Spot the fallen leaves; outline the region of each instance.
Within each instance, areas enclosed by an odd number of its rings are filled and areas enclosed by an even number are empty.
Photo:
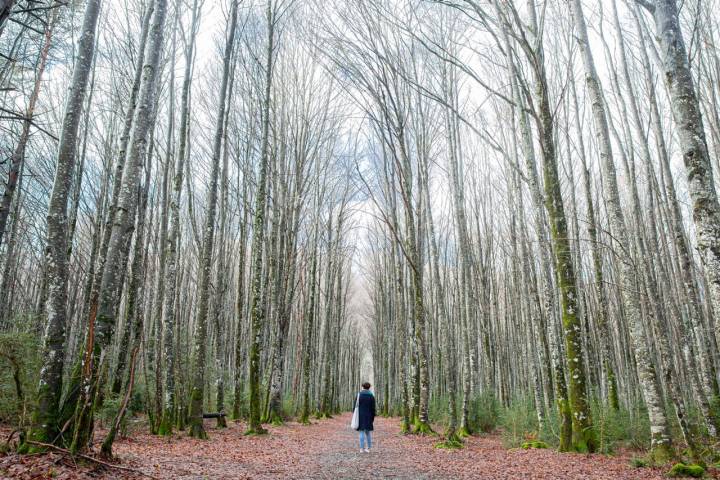
[[[505,449],[497,436],[467,438],[465,448],[458,450],[435,449],[438,437],[401,436],[397,419],[377,418],[373,435],[373,452],[360,453],[357,433],[348,428],[349,414],[306,426],[292,423],[279,427],[268,426],[269,436],[244,436],[245,425],[230,422],[227,429],[214,429],[208,421],[209,441],[192,439],[181,433],[170,437],[157,437],[143,432],[117,441],[114,450],[122,465],[140,470],[156,477],[171,479],[334,479],[341,478],[364,479],[390,478],[397,479],[559,479],[663,479],[663,469],[637,468],[630,466],[630,455],[625,453],[613,456],[558,453],[550,449]],[[25,480],[39,479],[140,478],[127,472],[111,471],[96,465],[80,464],[76,466],[66,457],[51,453],[45,455],[20,457],[15,454],[0,458],[0,477]]]

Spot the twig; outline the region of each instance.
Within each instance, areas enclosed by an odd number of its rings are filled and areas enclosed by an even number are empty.
[[[5,443],[9,445],[12,440],[12,439],[16,433],[22,432],[22,429],[16,429],[12,431],[8,437]]]
[[[121,466],[103,461],[91,456],[82,454],[72,454],[69,450],[50,444],[33,441],[27,441],[28,444],[52,449],[70,456],[72,458],[76,456],[89,461],[94,462],[107,467],[138,474],[154,479],[158,478],[140,470]]]

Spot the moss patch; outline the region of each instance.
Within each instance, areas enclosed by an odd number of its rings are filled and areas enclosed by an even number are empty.
[[[695,464],[691,464],[677,463],[667,472],[667,476],[675,478],[681,478],[685,477],[696,478],[700,478],[704,476],[705,470],[702,466]]]
[[[451,450],[460,449],[464,448],[464,443],[460,439],[454,438],[449,438],[441,442],[434,444],[435,448],[446,449]]]
[[[548,449],[549,445],[542,441],[535,440],[531,441],[525,442],[521,444],[521,448],[526,450],[533,449]]]
[[[415,423],[413,433],[420,435],[436,435],[429,423],[423,422],[417,420]]]

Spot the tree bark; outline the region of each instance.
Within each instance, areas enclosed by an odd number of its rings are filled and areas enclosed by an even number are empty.
[[[30,435],[31,440],[53,444],[58,441],[58,434],[62,425],[58,424],[64,360],[69,253],[68,244],[67,206],[71,181],[76,161],[77,140],[84,100],[92,67],[95,45],[95,31],[100,10],[101,0],[89,0],[85,10],[80,41],[60,137],[54,183],[49,203],[47,221],[46,271],[48,286],[47,319],[44,341],[43,360],[38,391],[38,404],[34,418],[35,426]]]

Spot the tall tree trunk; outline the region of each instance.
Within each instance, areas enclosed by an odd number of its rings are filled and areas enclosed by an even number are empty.
[[[83,105],[91,70],[95,47],[95,32],[101,4],[101,0],[89,0],[86,6],[76,61],[61,132],[54,182],[49,204],[47,220],[48,236],[46,250],[46,272],[48,285],[47,320],[44,341],[43,356],[44,360],[38,389],[38,403],[34,418],[34,427],[30,436],[32,440],[47,443],[56,443],[62,426],[58,424],[64,360],[69,252],[68,243],[67,206],[72,176],[76,161],[76,146]]]
[[[260,161],[257,184],[251,253],[252,259],[251,303],[250,307],[251,323],[251,342],[249,359],[250,365],[249,385],[250,389],[249,419],[248,432],[260,434],[266,432],[261,424],[260,377],[261,332],[262,324],[265,318],[265,307],[261,296],[263,247],[265,232],[269,157],[269,138],[271,94],[273,73],[273,63],[276,19],[273,0],[269,0],[267,5],[266,16],[268,30],[267,35],[264,88],[264,98],[262,108],[262,129]]]
[[[165,288],[162,302],[163,340],[163,360],[164,376],[162,388],[164,392],[162,414],[158,429],[158,435],[171,435],[176,417],[176,352],[175,348],[176,336],[176,306],[175,302],[178,279],[178,248],[180,240],[180,210],[185,162],[187,156],[190,114],[190,95],[199,10],[198,1],[194,0],[190,28],[190,37],[187,41],[185,53],[185,68],[182,87],[179,132],[179,145],[175,159],[173,187],[170,199],[170,231],[163,246],[166,256],[165,267]]]
[[[190,410],[190,436],[200,438],[208,438],[203,426],[203,409],[205,381],[208,310],[210,298],[210,282],[212,266],[212,257],[214,245],[215,220],[217,211],[218,181],[222,151],[224,133],[225,109],[228,102],[228,90],[237,22],[238,0],[234,0],[232,4],[229,21],[229,27],[225,46],[222,78],[214,141],[206,215],[203,233],[202,254],[200,260],[200,281],[195,338],[195,369],[192,386]]]
[[[698,248],[709,283],[710,296],[714,312],[720,312],[720,205],[718,201],[699,102],[690,67],[690,63],[682,34],[676,0],[655,0],[653,11],[656,34],[659,39],[661,59],[665,78],[669,91],[673,115],[686,170],[690,196],[693,202],[693,219],[696,227]],[[720,322],[715,321],[715,337],[720,339]]]
[[[151,165],[153,152],[151,139],[143,185],[138,187],[138,195],[140,203],[138,207],[137,224],[130,279],[126,303],[126,311],[125,320],[131,328],[127,328],[128,332],[135,331],[132,339],[122,340],[126,343],[119,346],[129,354],[129,379],[125,382],[125,369],[128,359],[118,362],[117,370],[115,374],[119,381],[120,385],[126,384],[125,406],[118,411],[111,427],[106,435],[101,447],[101,454],[108,458],[112,458],[112,446],[125,414],[127,400],[132,393],[136,358],[144,325],[144,315],[142,306],[137,303],[143,299],[141,290],[144,278],[145,268],[145,254],[150,235],[146,235],[145,230],[147,208],[152,169]],[[112,393],[119,394],[121,389]]]
[[[580,0],[572,0],[571,6],[575,20],[586,76],[586,81],[591,102],[596,133],[598,140],[608,213],[614,235],[619,246],[619,250],[629,256],[633,249],[629,237],[623,213],[621,209],[605,104],[588,39],[587,30]],[[636,363],[644,397],[648,407],[653,435],[653,449],[657,450],[659,455],[672,448],[668,443],[670,439],[655,368],[647,354],[649,350],[646,337],[642,332],[637,284],[631,258],[620,258],[620,279],[621,294],[631,331],[631,335],[636,355]]]
[[[568,407],[572,415],[572,440],[569,448],[579,451],[596,451],[597,445],[591,419],[586,384],[586,373],[581,322],[578,314],[579,310],[577,283],[568,233],[568,229],[559,176],[554,134],[555,122],[553,115],[544,61],[542,38],[535,45],[525,44],[523,48],[532,63],[535,77],[536,117],[540,146],[543,158],[543,172],[545,200],[545,207],[548,213],[550,228],[550,236],[553,249],[557,282],[560,291],[562,320],[568,371]],[[537,35],[538,30],[534,5],[530,9],[532,35]],[[561,375],[556,375],[556,382],[564,381]],[[559,402],[566,401],[560,397]],[[555,328],[550,324],[549,329]]]

